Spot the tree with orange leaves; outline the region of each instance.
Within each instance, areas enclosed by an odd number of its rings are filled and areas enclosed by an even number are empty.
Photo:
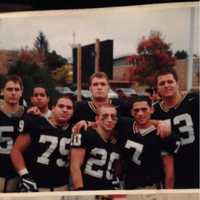
[[[133,76],[134,76],[133,80],[138,82],[142,84],[146,84],[152,86],[156,85],[155,84],[155,76],[156,74],[161,68],[166,67],[173,67],[175,63],[175,57],[174,57],[171,49],[170,48],[170,44],[166,43],[162,37],[161,38],[161,33],[156,31],[152,31],[149,36],[148,38],[142,37],[142,38],[138,45],[137,50],[137,54],[132,55],[128,58],[128,62],[134,66]]]

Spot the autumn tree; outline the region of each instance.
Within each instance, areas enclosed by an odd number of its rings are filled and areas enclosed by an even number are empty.
[[[170,48],[170,44],[165,42],[160,32],[152,31],[149,36],[148,38],[142,37],[142,38],[138,45],[137,50],[137,54],[132,55],[128,58],[128,62],[134,66],[133,77],[134,77],[134,81],[137,81],[142,84],[146,84],[152,86],[156,85],[155,84],[155,78],[156,74],[161,68],[166,67],[173,67],[175,63],[175,57],[174,57],[171,49]]]
[[[30,97],[32,89],[35,84],[41,84],[41,83],[47,87],[50,91],[52,94],[55,86],[55,83],[50,73],[49,69],[45,67],[41,67],[40,62],[40,58],[38,61],[38,57],[36,55],[34,49],[33,51],[26,48],[24,48],[18,53],[18,57],[16,58],[16,62],[12,64],[9,68],[8,74],[15,74],[19,75],[22,79],[24,84],[24,95],[27,99]]]
[[[62,70],[62,66],[66,64],[67,63],[67,59],[63,58],[62,56],[57,54],[54,50],[50,52],[49,50],[49,46],[48,41],[44,33],[40,32],[36,39],[34,43],[34,48],[30,49],[26,47],[20,50],[16,59],[16,62],[9,66],[9,74],[16,74],[22,77],[22,79],[24,83],[24,94],[26,98],[29,98],[31,94],[32,89],[35,84],[39,84],[41,83],[46,86],[49,90],[50,91],[50,95],[55,96],[54,93],[54,89],[56,84],[60,84],[60,79],[58,82],[55,78],[55,81],[52,76],[52,72],[57,69],[61,68],[61,72]]]
[[[52,71],[52,76],[55,81],[61,85],[66,85],[68,82],[69,84],[72,83],[73,78],[72,75],[72,65],[68,64],[65,64],[67,65],[63,65],[62,67],[55,69],[57,70]]]

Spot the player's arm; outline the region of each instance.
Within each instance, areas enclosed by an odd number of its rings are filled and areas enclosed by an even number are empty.
[[[37,106],[33,106],[29,108],[28,108],[26,112],[29,114],[32,114],[38,116],[42,116],[42,114],[38,107]]]
[[[165,187],[166,189],[170,189],[174,188],[174,183],[175,179],[174,174],[174,159],[172,154],[167,154],[162,156],[163,161],[164,173],[164,181]]]
[[[82,120],[78,122],[72,127],[72,132],[75,133],[80,133],[81,129],[87,130],[87,128],[95,128],[96,126],[96,122],[89,121],[83,120]]]
[[[73,148],[72,146],[70,154],[70,171],[72,179],[73,186],[75,190],[83,189],[84,188],[83,177],[81,171],[81,167],[84,161],[85,157],[85,149],[83,148]]]
[[[169,120],[157,120],[151,119],[151,123],[157,128],[157,133],[161,138],[165,138],[171,135],[172,131],[171,124]]]
[[[22,192],[34,192],[38,191],[37,185],[36,183],[29,174],[28,170],[26,167],[25,161],[23,156],[23,152],[28,148],[31,143],[31,138],[29,134],[22,134],[18,136],[14,145],[11,152],[11,158],[13,165],[18,173],[20,177],[17,187],[17,191]]]
[[[11,159],[14,166],[16,170],[19,174],[20,176],[20,172],[24,170],[25,168],[26,170],[26,166],[23,155],[23,152],[27,149],[31,142],[31,138],[29,134],[22,134],[18,136],[14,145],[11,152]]]

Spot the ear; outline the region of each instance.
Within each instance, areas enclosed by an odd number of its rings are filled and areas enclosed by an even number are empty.
[[[23,93],[23,89],[22,87],[20,97],[22,97]]]
[[[134,116],[134,111],[132,106],[131,111],[131,116],[135,117]]]
[[[51,110],[54,111],[55,107],[55,105],[52,105],[52,106]]]
[[[181,82],[177,81],[177,87],[180,92],[181,90],[180,83]]]
[[[31,103],[32,105],[33,101],[33,97],[30,97]]]
[[[151,114],[153,114],[155,110],[154,107],[151,107]]]
[[[2,88],[1,92],[1,96],[4,96],[4,90]]]

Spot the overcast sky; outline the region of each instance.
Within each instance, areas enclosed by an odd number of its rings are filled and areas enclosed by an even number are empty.
[[[101,40],[112,39],[114,40],[114,58],[136,52],[137,45],[142,36],[148,36],[151,30],[160,31],[165,39],[166,42],[171,43],[172,50],[175,52],[178,50],[184,50],[189,51],[190,46],[191,16],[191,4],[183,3],[175,7],[173,3],[168,7],[165,6],[159,7],[155,5],[151,6],[135,6],[123,7],[107,8],[80,10],[63,10],[57,11],[27,12],[9,13],[0,14],[0,49],[19,49],[26,46],[32,49],[35,38],[41,30],[46,36],[49,42],[50,50],[56,50],[58,53],[67,58],[71,57],[71,44],[74,42],[83,45],[94,43],[97,37]],[[200,30],[199,19],[199,8],[195,2],[195,13],[193,30],[194,48],[194,53],[199,55],[199,34]]]

